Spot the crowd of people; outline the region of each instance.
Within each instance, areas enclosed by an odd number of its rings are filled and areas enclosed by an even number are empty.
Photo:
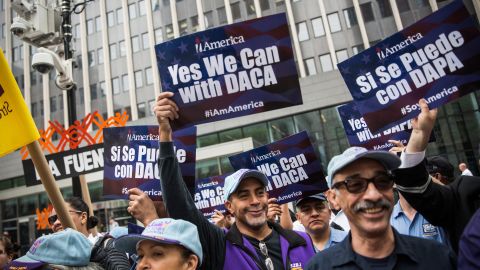
[[[324,192],[302,198],[293,203],[293,213],[286,204],[279,205],[267,192],[268,179],[261,171],[243,168],[226,177],[223,189],[226,212],[215,211],[210,221],[199,211],[182,177],[173,146],[171,124],[181,112],[171,99],[172,93],[163,91],[158,98],[154,110],[159,126],[159,148],[158,167],[160,175],[163,203],[151,201],[147,195],[137,188],[130,189],[128,211],[143,227],[131,224],[128,229],[110,221],[111,232],[93,237],[92,230],[98,221],[94,216],[90,216],[87,204],[78,198],[67,199],[67,207],[77,230],[64,228],[54,210],[48,219],[54,233],[37,239],[25,255],[13,261],[11,254],[11,243],[6,238],[0,238],[0,264],[8,269],[240,269],[276,270],[283,269],[480,269],[480,178],[471,175],[465,164],[460,164],[461,176],[454,178],[454,168],[447,159],[440,156],[425,158],[425,152],[436,118],[437,111],[429,109],[426,101],[420,99],[421,114],[412,121],[413,129],[407,146],[395,141],[391,151],[370,151],[361,147],[350,147],[329,161],[326,178],[329,189]]]

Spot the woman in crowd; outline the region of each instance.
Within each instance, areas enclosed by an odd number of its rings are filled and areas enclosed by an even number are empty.
[[[192,223],[182,220],[178,220],[166,218],[156,219],[149,223],[145,230],[140,234],[131,234],[120,237],[115,240],[115,247],[130,254],[137,254],[136,264],[137,263],[136,269],[160,270],[165,269],[194,270],[202,264],[203,253],[199,238],[197,227]]]
[[[0,235],[0,269],[2,269],[9,263],[10,263],[13,257],[14,249],[13,245],[8,237],[2,235],[1,237]]]
[[[67,207],[68,211],[72,218],[77,230],[87,237],[94,246],[92,250],[90,261],[93,262],[98,262],[103,268],[108,270],[121,269],[129,269],[130,265],[129,261],[125,253],[121,252],[114,248],[113,244],[113,240],[109,235],[101,236],[94,236],[90,234],[89,230],[95,227],[99,220],[94,216],[89,216],[89,207],[83,200],[77,197],[73,197],[66,200]],[[56,214],[55,209],[53,209],[52,213],[48,219],[53,231],[56,232],[63,230],[63,227]]]

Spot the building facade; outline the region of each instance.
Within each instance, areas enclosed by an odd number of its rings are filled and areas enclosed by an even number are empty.
[[[153,45],[209,28],[283,12],[288,16],[304,105],[198,126],[198,149],[197,178],[232,172],[227,156],[246,149],[232,145],[246,139],[250,142],[250,147],[263,145],[303,130],[307,130],[324,169],[332,156],[338,154],[349,146],[340,120],[335,107],[352,99],[335,65],[352,56],[447,4],[452,1],[418,0],[167,0],[126,0],[114,1],[98,0],[88,4],[83,12],[72,14],[74,57],[76,63],[74,78],[78,88],[75,93],[77,118],[81,118],[90,112],[99,111],[105,118],[126,110],[130,117],[129,125],[156,124],[151,108],[156,96],[161,90]],[[49,120],[56,120],[63,124],[67,122],[66,94],[56,87],[54,72],[42,76],[29,67],[36,49],[13,36],[9,30],[12,19],[16,14],[11,9],[11,0],[0,0],[0,46],[4,51],[38,128],[42,129],[47,126]],[[48,199],[41,186],[26,188],[19,151],[0,159],[0,229],[8,232],[24,247],[28,247],[33,239],[45,231],[36,230],[34,209],[47,207]],[[466,162],[475,175],[479,175],[480,92],[478,91],[440,108],[435,130],[437,141],[429,145],[428,155],[445,155],[455,166],[460,162]],[[112,214],[122,221],[129,219],[124,201],[107,201],[102,198],[102,173],[93,173],[86,176],[96,213],[105,225]],[[72,195],[70,179],[57,181],[65,198]],[[478,1],[465,0],[466,7],[475,17]]]

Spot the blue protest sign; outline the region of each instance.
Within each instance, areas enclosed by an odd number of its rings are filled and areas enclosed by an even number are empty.
[[[174,130],[192,125],[226,119],[302,104],[302,100],[287,22],[285,14],[279,14],[215,28],[181,37],[155,46],[158,67],[163,91],[170,91],[175,93],[173,98],[181,110],[180,117],[171,123]]]
[[[157,160],[159,151],[159,143],[158,126],[132,126],[128,127],[104,128],[104,172],[103,195],[107,198],[120,198],[127,199],[128,195],[126,193],[128,189],[136,187],[147,193],[152,200],[161,200],[161,193],[159,172],[157,164]],[[193,192],[194,188],[195,174],[196,142],[196,127],[190,127],[190,128],[179,130],[173,133],[173,143],[184,181],[189,189]]]
[[[478,66],[480,59],[480,34],[473,20],[461,1],[453,2],[403,30],[385,39],[361,53],[339,64],[339,69],[361,113],[372,132],[378,132],[405,122],[420,113],[418,101],[421,97],[426,99],[430,108],[436,108],[446,103],[479,89],[480,83],[480,70]]]
[[[306,131],[296,134],[270,144],[259,147],[252,150],[229,157],[230,162],[235,170],[246,168],[256,169],[264,172],[269,180],[269,184],[267,188],[270,197],[276,198],[280,204],[296,200],[303,197],[319,193],[328,189],[320,163],[315,153],[310,140]]]
[[[197,179],[195,182],[195,188],[194,201],[196,206],[206,217],[210,218],[215,212],[214,210],[218,210],[224,214],[226,210],[224,205],[223,190],[224,183],[225,177],[229,175],[227,174],[219,176],[215,176],[202,179]]]

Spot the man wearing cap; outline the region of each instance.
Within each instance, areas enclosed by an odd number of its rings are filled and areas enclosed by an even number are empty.
[[[426,147],[436,119],[436,110],[428,110],[428,105],[421,103],[422,112],[419,116],[419,120],[412,123],[414,127],[410,139],[402,156],[411,160],[415,158],[415,162],[402,162],[402,168],[395,172],[396,178],[396,187],[405,198],[407,202],[429,221],[436,226],[442,227],[449,236],[449,241],[454,251],[458,253],[458,246],[459,240],[465,227],[474,213],[480,206],[480,177],[470,176],[459,176],[452,182],[446,185],[435,183],[427,170],[428,166],[424,161]],[[422,115],[431,117],[421,118]]]
[[[136,254],[138,259],[136,261],[136,269],[143,270],[143,269],[156,270],[168,269],[189,270],[194,270],[202,263],[203,253],[199,238],[197,227],[193,224],[187,221],[167,218],[157,219],[150,222],[145,228],[141,234],[130,234],[122,236],[116,239],[114,243],[116,248],[130,254]]]
[[[306,269],[438,269],[455,269],[455,256],[448,248],[434,241],[399,234],[389,223],[393,207],[393,178],[391,171],[398,168],[401,162],[397,156],[389,152],[375,151],[370,151],[360,147],[350,147],[340,155],[335,156],[328,164],[328,175],[327,179],[331,184],[334,199],[340,206],[349,220],[350,228],[350,233],[342,242],[314,256]],[[422,108],[422,113],[419,117],[419,121],[426,117]],[[421,105],[427,103],[420,101]]]
[[[160,149],[158,163],[160,174],[162,193],[163,198],[170,217],[189,221],[197,226],[203,250],[206,255],[202,268],[211,270],[220,269],[227,269],[231,270],[240,269],[244,270],[253,269],[271,270],[278,269],[302,269],[314,253],[314,249],[311,240],[307,234],[283,229],[279,225],[267,222],[267,207],[268,195],[266,191],[268,180],[264,174],[256,170],[241,169],[226,178],[224,185],[225,208],[234,216],[236,220],[229,230],[221,229],[210,223],[196,207],[192,198],[182,178],[172,144],[172,130],[169,122],[178,117],[178,106],[170,99],[174,94],[170,92],[164,92],[159,95],[154,109],[159,125]]]
[[[428,173],[432,177],[432,181],[436,181],[438,183],[445,185],[450,184],[454,179],[454,168],[452,164],[448,160],[441,156],[433,156],[427,158],[426,164]]]
[[[342,241],[347,234],[347,232],[338,230],[329,226],[329,222],[331,214],[325,194],[321,194],[312,195],[299,200],[295,203],[297,211],[296,216],[297,220],[303,225],[306,231],[312,239],[316,252],[326,249]]]

